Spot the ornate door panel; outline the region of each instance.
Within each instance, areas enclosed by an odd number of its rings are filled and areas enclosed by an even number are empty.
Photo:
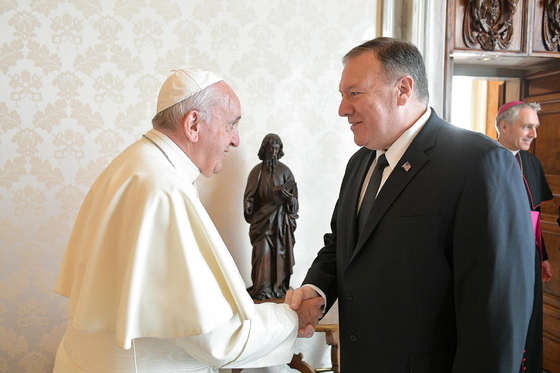
[[[537,0],[535,3],[533,33],[533,47],[532,45],[533,55],[545,56],[549,56],[553,55],[560,50],[560,0]]]
[[[541,207],[541,224],[549,258],[555,272],[552,281],[543,284],[544,298],[544,368],[550,372],[560,372],[560,234],[560,228],[557,223],[560,201],[560,69],[535,74],[525,78],[523,101],[530,102],[539,102],[543,108],[539,113],[540,126],[538,130],[538,137],[533,141],[532,152],[538,157],[542,164],[549,184],[555,196],[552,201],[543,203]]]
[[[558,58],[560,49],[560,0],[448,0],[448,15],[454,14],[448,25],[448,36],[452,37],[452,52],[461,52],[488,53],[498,56],[526,56]]]
[[[515,53],[526,53],[526,45],[525,30],[527,26],[527,4],[528,0],[457,0],[455,22],[455,40],[454,51],[466,50],[475,51],[489,51]]]

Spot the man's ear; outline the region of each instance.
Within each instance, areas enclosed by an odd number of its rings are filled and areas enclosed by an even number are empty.
[[[182,128],[186,136],[190,141],[194,143],[198,141],[199,137],[200,123],[200,116],[199,112],[195,110],[192,110],[187,113],[183,119]]]
[[[397,102],[399,106],[403,106],[409,101],[412,96],[413,92],[414,83],[413,79],[409,76],[405,76],[398,81],[396,86],[398,91]]]
[[[500,132],[503,133],[507,131],[509,127],[509,124],[504,120],[502,120],[499,124]]]

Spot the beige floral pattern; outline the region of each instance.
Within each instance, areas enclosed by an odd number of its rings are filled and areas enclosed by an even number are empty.
[[[82,23],[80,19],[76,17],[72,17],[68,12],[60,16],[53,18],[51,28],[56,33],[52,35],[52,43],[58,45],[63,43],[67,41],[73,44],[82,44],[83,40],[81,33],[83,29]]]
[[[328,224],[346,162],[355,149],[346,120],[337,117],[341,55],[362,40],[367,30],[376,29],[379,0],[279,0],[271,1],[249,0],[229,1],[211,0],[0,0],[0,107],[0,372],[52,372],[56,350],[67,324],[67,300],[53,291],[69,234],[86,193],[97,176],[117,154],[151,128],[159,87],[172,70],[188,66],[210,69],[224,77],[237,92],[242,103],[241,146],[229,153],[222,172],[211,179],[198,180],[200,195],[232,253],[245,280],[250,283],[250,247],[247,224],[243,221],[241,202],[248,172],[258,161],[256,154],[263,137],[270,132],[278,133],[285,142],[285,160],[297,177],[301,203],[293,286],[298,286],[319,247]],[[299,341],[297,347],[312,365],[329,365],[324,336],[319,335],[310,341]],[[291,371],[286,367],[278,367],[278,373]]]

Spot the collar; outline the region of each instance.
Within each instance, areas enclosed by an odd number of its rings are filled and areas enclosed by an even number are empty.
[[[385,153],[389,166],[392,170],[397,164],[411,143],[429,119],[431,115],[432,110],[429,106],[423,115],[408,129],[390,146]],[[382,154],[382,151],[377,151],[376,157]]]
[[[520,149],[514,150],[512,150],[506,147],[497,140],[495,141],[501,146],[509,151],[515,156],[520,152]]]
[[[168,156],[179,175],[190,183],[194,183],[200,174],[199,170],[194,163],[171,139],[161,132],[155,129],[152,129],[146,133],[146,136],[159,146],[165,153]]]

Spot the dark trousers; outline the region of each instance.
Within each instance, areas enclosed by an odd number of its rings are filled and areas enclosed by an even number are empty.
[[[539,251],[537,247],[536,254],[535,277],[535,285],[533,309],[529,325],[524,357],[525,359],[524,364],[525,370],[521,369],[523,373],[543,373],[543,299],[541,263]]]

